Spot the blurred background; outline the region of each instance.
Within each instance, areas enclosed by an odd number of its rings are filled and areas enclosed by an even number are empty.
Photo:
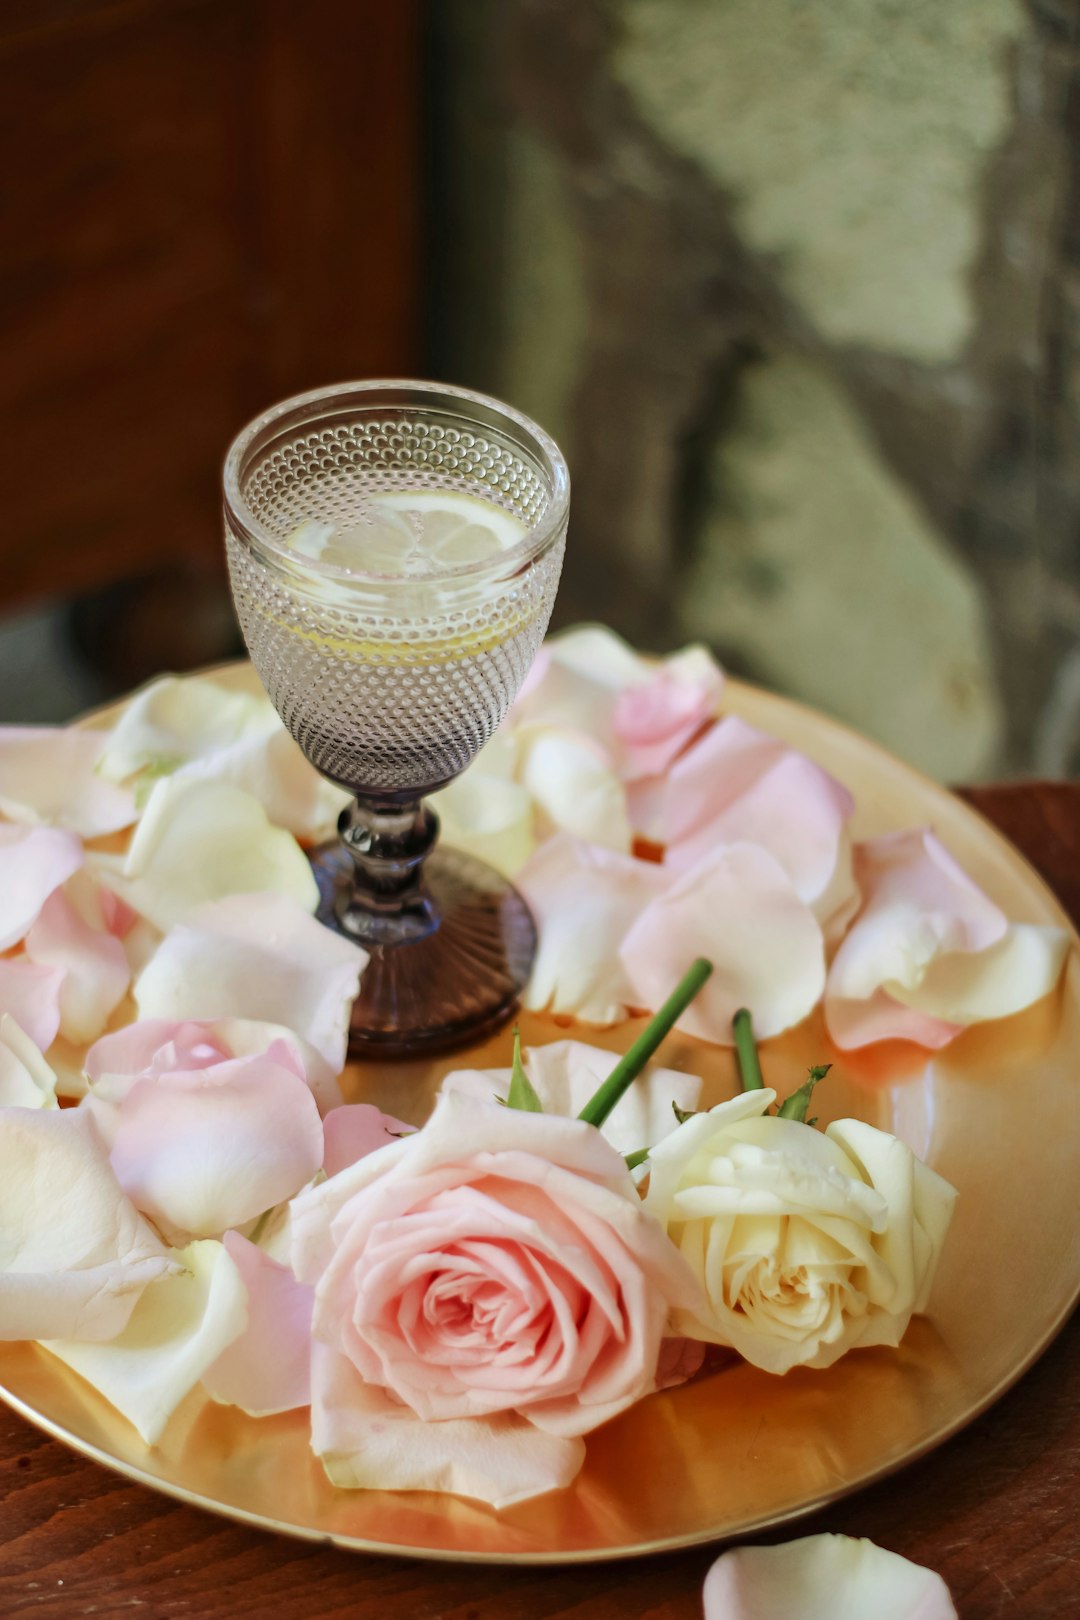
[[[730,669],[836,714],[945,780],[1080,771],[1080,14],[1074,0],[426,0],[6,0],[0,11],[0,441],[6,447],[0,553],[0,720],[61,720],[164,669],[192,668],[240,652],[224,577],[217,478],[227,441],[262,406],[292,391],[361,375],[428,375],[488,389],[536,416],[563,445],[574,477],[570,548],[555,624],[601,618],[647,649],[704,639]]]

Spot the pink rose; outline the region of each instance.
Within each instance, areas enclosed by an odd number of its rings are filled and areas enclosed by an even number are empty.
[[[350,1360],[364,1383],[387,1391],[427,1421],[517,1413],[539,1428],[561,1436],[580,1436],[656,1388],[657,1363],[670,1309],[698,1296],[690,1270],[656,1224],[645,1214],[623,1160],[594,1127],[558,1116],[527,1114],[454,1093],[441,1096],[424,1130],[386,1146],[297,1199],[292,1206],[293,1263],[299,1279],[316,1284],[313,1335]]]

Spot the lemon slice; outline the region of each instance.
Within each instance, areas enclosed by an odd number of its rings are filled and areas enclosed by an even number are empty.
[[[379,496],[373,504],[389,516],[403,516],[411,523],[422,553],[433,565],[452,566],[484,560],[516,545],[526,533],[526,525],[514,514],[483,499],[444,491],[398,491]]]

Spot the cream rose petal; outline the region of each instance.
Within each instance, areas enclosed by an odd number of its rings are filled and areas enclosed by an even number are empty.
[[[233,897],[201,906],[167,936],[135,983],[135,997],[140,1017],[196,1020],[237,1019],[273,1022],[295,1032],[318,1054],[326,1068],[319,1075],[307,1072],[313,1091],[334,1094],[333,1080],[344,1068],[349,1017],[368,954],[314,920],[294,901],[283,895],[264,894]]]
[[[224,783],[202,782],[173,776],[156,782],[119,874],[106,861],[98,862],[104,882],[159,929],[166,932],[201,904],[238,894],[273,893],[288,897],[311,913],[318,903],[318,891],[309,862],[290,832],[271,826],[263,807],[248,793]]]
[[[251,1219],[297,1193],[319,1170],[323,1155],[322,1127],[315,1101],[303,1080],[279,1061],[274,1048],[259,1056],[223,1061],[210,1068],[187,1072],[180,1070],[134,1081],[118,1105],[110,1158],[122,1186],[135,1203],[172,1241],[190,1236],[216,1236]]]
[[[9,826],[0,824],[0,951],[6,950],[23,939],[48,897],[83,865],[82,844],[73,833],[58,828]]]
[[[427,801],[440,817],[442,839],[446,844],[477,856],[508,877],[513,877],[529,858],[535,846],[533,829],[534,809],[528,790],[518,783],[500,776],[490,775],[475,766]]]
[[[58,1107],[56,1095],[57,1077],[34,1043],[10,1014],[0,1014],[0,1107],[53,1108]]]
[[[346,1489],[375,1489],[448,1493],[479,1500],[498,1510],[569,1485],[580,1470],[586,1453],[582,1439],[551,1436],[511,1414],[427,1422],[383,1390],[365,1383],[345,1356],[317,1341],[312,1346],[312,1447],[335,1487]]]
[[[532,728],[518,732],[522,753],[519,779],[540,812],[541,832],[564,831],[597,846],[621,852],[629,851],[632,840],[625,788],[603,748],[582,730]]]
[[[271,824],[302,838],[314,839],[321,834],[330,834],[342,809],[349,803],[352,795],[324,779],[304,756],[298,745],[280,723],[270,735],[244,739],[225,749],[190,761],[175,772],[179,779],[225,782],[252,795],[263,807]]]
[[[618,955],[631,985],[633,1003],[654,1010],[659,1007],[697,956],[713,962],[715,970],[700,994],[679,1021],[679,1026],[706,1039],[731,1045],[731,1021],[738,1008],[750,1007],[758,1035],[766,1039],[802,1021],[817,1003],[825,983],[824,941],[819,925],[795,891],[778,861],[766,851],[748,843],[722,848],[680,876],[642,911],[625,937]]]
[[[0,1339],[63,1338],[110,1339],[123,1329],[144,1286],[173,1268],[168,1250],[122,1192],[91,1119],[81,1111],[13,1108],[0,1109]]]
[[[665,863],[685,871],[719,845],[743,842],[760,845],[776,857],[798,894],[824,926],[840,910],[848,916],[857,897],[847,825],[855,806],[850,792],[812,761],[731,715],[714,727],[673,766],[665,785],[661,839],[666,844]]]
[[[703,1590],[704,1620],[865,1620],[872,1615],[875,1620],[957,1620],[957,1613],[941,1576],[867,1540],[821,1533],[775,1546],[737,1548],[722,1554],[708,1571]]]
[[[523,1002],[532,1009],[548,1008],[556,1014],[573,1014],[590,1023],[605,1024],[623,1018],[634,998],[630,979],[618,955],[620,944],[643,909],[663,891],[670,879],[659,866],[585,844],[562,834],[543,845],[517,877],[517,883],[531,907],[539,928],[538,951]]]
[[[247,1325],[247,1292],[238,1267],[220,1242],[198,1241],[172,1254],[181,1269],[145,1288],[125,1328],[108,1343],[92,1344],[69,1339],[47,1339],[45,1347],[95,1387],[138,1431],[147,1444],[156,1444],[175,1409]]]
[[[133,793],[103,778],[98,769],[106,742],[106,734],[89,729],[0,727],[0,813],[14,821],[31,824],[50,823],[91,839],[125,828],[134,823],[137,813]]]
[[[123,943],[115,935],[86,923],[62,890],[55,891],[49,898],[25,938],[26,958],[39,965],[61,970],[64,975],[59,994],[60,1035],[73,1043],[91,1042],[102,1032],[111,1013],[125,996],[130,980],[130,970]]]
[[[229,1345],[203,1375],[203,1384],[215,1402],[236,1406],[254,1417],[266,1416],[311,1404],[311,1324],[313,1289],[296,1281],[291,1272],[234,1230],[224,1234],[224,1247],[237,1267],[247,1291],[247,1329]]]
[[[132,696],[112,731],[107,735],[100,763],[101,775],[118,782],[145,770],[158,774],[176,769],[185,762],[217,754],[243,741],[261,740],[281,729],[281,723],[267,697],[232,690],[207,679],[163,676]]]
[[[602,1127],[603,1134],[621,1154],[628,1154],[659,1141],[677,1126],[673,1103],[683,1110],[696,1109],[703,1083],[699,1077],[664,1068],[650,1068],[626,1091]],[[545,1112],[575,1118],[613,1069],[618,1054],[569,1039],[525,1050],[525,1067]],[[512,1071],[508,1069],[454,1071],[443,1079],[440,1091],[455,1091],[489,1100],[494,1096],[507,1097]]]
[[[48,1050],[56,1038],[60,1023],[60,996],[64,978],[63,969],[38,965],[23,958],[0,958],[0,1013],[12,1016],[41,1052]]]

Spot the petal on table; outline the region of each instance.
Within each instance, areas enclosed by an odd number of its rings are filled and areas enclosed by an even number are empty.
[[[322,925],[286,896],[265,894],[233,897],[203,905],[166,937],[136,982],[135,997],[140,1017],[183,1019],[240,1019],[272,1022],[295,1032],[320,1057],[325,1068],[317,1074],[308,1066],[308,1080],[317,1095],[335,1092],[333,1081],[344,1067],[349,1016],[368,953]]]
[[[513,877],[533,852],[535,841],[533,830],[534,810],[529,791],[517,782],[479,769],[479,762],[428,801],[440,818],[442,838],[447,845],[464,850],[484,860],[506,876]]]
[[[293,1069],[277,1061],[276,1047],[261,1055],[221,1062],[213,1067],[189,1072],[178,1070],[134,1080],[117,1104],[110,1157],[120,1183],[136,1205],[171,1238],[218,1236],[229,1228],[239,1226],[294,1195],[313,1178],[323,1162],[323,1133],[317,1106],[308,1087]]]
[[[856,893],[846,828],[855,804],[849,791],[808,758],[732,716],[718,723],[673,766],[666,785],[662,816],[662,841],[667,844],[665,863],[684,871],[720,845],[744,842],[766,848],[784,868],[801,900],[812,908],[823,926],[840,908],[849,909]]]
[[[276,730],[265,736],[247,737],[226,748],[190,761],[177,770],[178,778],[225,782],[252,795],[263,807],[271,823],[305,840],[333,834],[336,818],[351,799],[351,794],[327,781],[304,756],[296,742],[279,722]]]
[[[291,834],[271,825],[262,806],[248,793],[223,783],[194,781],[174,776],[156,782],[119,876],[103,871],[103,880],[160,930],[167,931],[200,905],[233,895],[267,893],[287,896],[309,912],[314,912],[319,896],[309,861]]]
[[[618,694],[614,714],[614,731],[622,747],[622,774],[627,781],[663,775],[700,730],[716,716],[724,684],[724,675],[710,653],[704,647],[688,647],[652,669],[646,679],[626,687]]]
[[[64,975],[59,994],[60,1035],[77,1044],[92,1041],[102,1032],[110,1015],[124,997],[130,981],[130,970],[123,944],[114,934],[93,927],[84,921],[61,889],[51,894],[27,935],[25,945],[27,958],[38,965],[63,971]]]
[[[325,1150],[322,1167],[330,1178],[370,1153],[417,1129],[369,1104],[350,1104],[338,1107],[327,1113],[323,1121]]]
[[[658,865],[585,844],[562,834],[543,845],[517,877],[518,886],[532,908],[539,930],[538,952],[524,1000],[527,1007],[574,1015],[593,1023],[611,1023],[621,1019],[634,999],[629,977],[618,956],[619,947],[638,915],[671,881]]]
[[[0,952],[21,941],[39,913],[47,898],[83,865],[83,853],[80,841],[73,833],[55,828],[0,825]]]
[[[64,979],[64,970],[35,964],[25,959],[2,957],[0,961],[0,1015],[9,1014],[41,1052],[45,1052],[56,1038],[60,1024],[60,997]]]
[[[165,676],[149,684],[130,699],[107,739],[100,763],[100,773],[114,781],[122,781],[144,770],[156,775],[169,773],[188,761],[206,758],[246,740],[266,738],[282,727],[268,697],[235,691],[204,678]]]
[[[822,1533],[775,1546],[737,1548],[721,1555],[707,1573],[703,1594],[705,1620],[829,1620],[949,1620],[958,1620],[946,1585],[938,1575],[866,1540]]]
[[[311,1396],[311,1321],[314,1292],[310,1286],[298,1282],[286,1265],[281,1265],[234,1230],[224,1234],[224,1247],[240,1273],[247,1295],[247,1329],[227,1347],[202,1377],[204,1386],[215,1402],[236,1406],[256,1418],[309,1405]]]
[[[243,1333],[247,1323],[247,1293],[238,1267],[220,1242],[199,1241],[171,1254],[182,1269],[149,1285],[141,1295],[124,1330],[108,1343],[96,1344],[50,1338],[44,1346],[95,1387],[137,1430],[151,1446],[161,1437],[170,1416],[226,1349]]]
[[[627,804],[626,790],[604,749],[582,730],[531,727],[517,732],[521,749],[520,780],[540,812],[540,834],[563,830],[594,845],[622,852],[629,851],[632,840]]]
[[[580,1470],[586,1453],[582,1440],[553,1437],[512,1415],[426,1422],[381,1390],[365,1383],[344,1355],[315,1342],[312,1363],[312,1445],[334,1486],[347,1489],[418,1490],[454,1494],[482,1501],[498,1509],[568,1486]]]
[[[36,1108],[56,1108],[57,1077],[38,1048],[10,1014],[0,1014],[0,1109],[11,1107]]]
[[[677,1126],[673,1103],[683,1110],[695,1110],[700,1099],[702,1080],[696,1076],[654,1066],[646,1070],[625,1093],[600,1129],[620,1154],[628,1154],[657,1143]],[[524,1055],[525,1068],[546,1112],[576,1118],[611,1071],[619,1054],[569,1039],[527,1049]],[[512,1070],[504,1069],[454,1071],[444,1078],[439,1091],[456,1091],[489,1100],[494,1096],[507,1097]]]
[[[633,1004],[657,1010],[697,956],[713,962],[714,972],[679,1022],[680,1027],[711,1041],[732,1044],[731,1023],[735,1012],[744,1005],[752,1011],[756,1034],[766,1039],[800,1022],[816,1005],[825,983],[824,941],[820,927],[773,856],[755,845],[741,844],[723,848],[681,876],[643,910],[622,943],[620,958],[631,985]]]
[[[525,726],[571,728],[583,731],[608,750],[615,746],[614,717],[616,697],[623,688],[648,678],[650,667],[631,647],[612,632],[601,626],[582,626],[548,639],[510,715],[511,727]]]
[[[129,790],[103,778],[98,769],[108,734],[80,728],[46,727],[4,727],[0,729],[0,813],[14,821],[31,824],[50,823],[91,839],[131,826],[137,815],[134,796]]]
[[[1056,928],[1009,924],[1003,913],[967,877],[929,830],[887,836],[858,846],[855,861],[865,903],[839,949],[830,970],[825,1007],[829,1031],[840,1047],[853,1048],[886,1038],[905,1038],[936,1049],[969,1024],[1010,1015],[1047,995],[1056,986],[1068,949],[1068,934]]]
[[[65,1338],[110,1339],[123,1329],[144,1286],[173,1268],[170,1253],[122,1191],[91,1119],[81,1110],[26,1109],[20,1107],[0,1109],[0,1339]]]

